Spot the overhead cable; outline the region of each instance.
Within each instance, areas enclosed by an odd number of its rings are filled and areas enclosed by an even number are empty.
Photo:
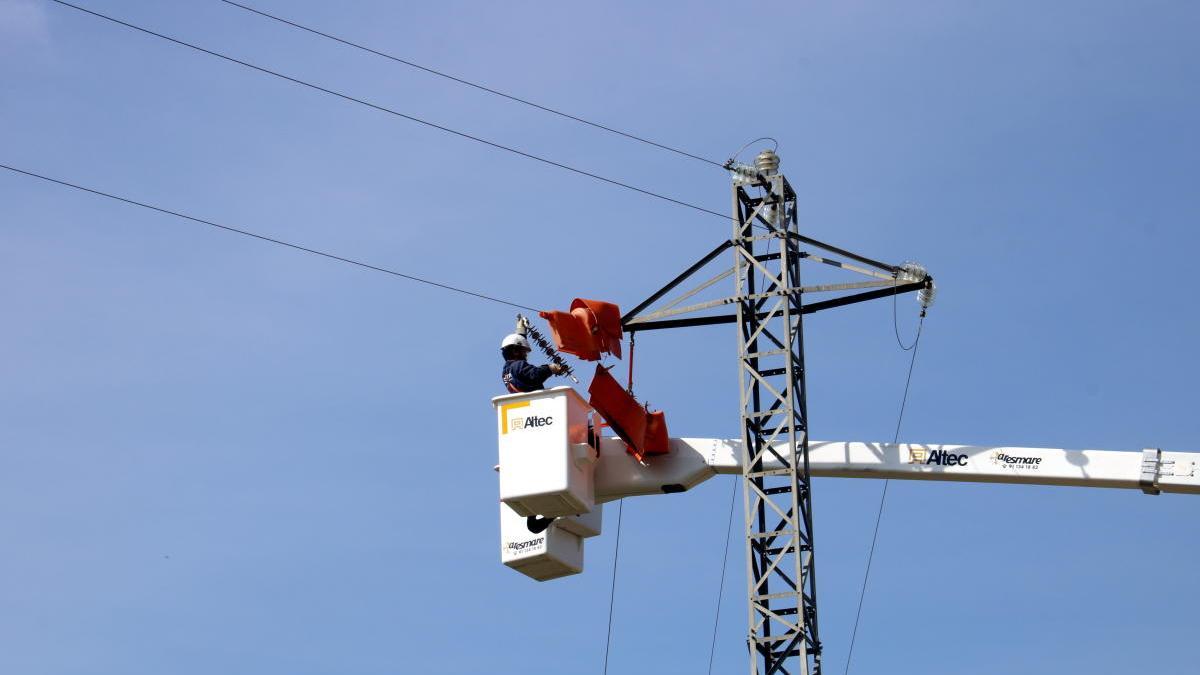
[[[902,351],[909,351],[915,348],[920,335],[919,331],[912,343],[906,346],[901,339],[898,326],[898,299],[897,301],[898,294],[893,294],[892,298],[893,300],[892,314],[894,334],[896,339],[897,344]],[[923,308],[920,316],[922,323],[926,312]],[[899,280],[898,275],[894,282],[893,289],[898,285]]]
[[[51,183],[100,196],[110,199],[216,228],[296,250],[364,268],[492,302],[537,312],[536,308],[439,282],[408,274],[264,235],[185,214],[177,211],[139,201],[3,164],[0,164],[0,168]]]
[[[717,600],[707,674],[712,674],[722,598],[728,560],[729,544],[732,527],[734,508],[736,497],[741,480],[734,480],[730,503],[730,510],[727,522],[727,528],[725,532],[725,542],[719,586],[717,594]]]
[[[884,479],[873,531],[864,578],[862,582],[856,615],[849,644],[848,653],[844,671],[844,675],[848,675],[850,667],[860,621],[872,563],[890,480]],[[922,310],[914,343],[909,347],[912,353],[907,374],[898,417],[892,442],[895,446],[898,442],[898,438],[906,406],[913,370],[922,333],[925,311]]]
[[[464,85],[552,114],[667,151],[719,167],[723,167],[723,163],[716,161],[661,143],[540,104],[412,61],[323,31],[271,13],[231,0],[218,0],[226,4],[283,24],[339,43],[425,72]]]
[[[618,518],[616,532],[616,539],[614,547],[614,554],[612,570],[612,577],[610,591],[610,599],[603,667],[603,675],[607,674],[612,635],[613,613],[615,598],[615,592],[619,554],[621,526],[623,511],[623,498],[618,503]]]
[[[463,138],[619,187],[681,206],[729,220],[728,215],[620,181],[464,132],[398,111],[394,109],[343,93],[217,52],[62,0],[49,0],[55,3],[96,17],[253,70],[302,86]]]

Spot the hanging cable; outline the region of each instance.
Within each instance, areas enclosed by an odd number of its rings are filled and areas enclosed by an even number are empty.
[[[868,582],[875,549],[890,480],[884,479],[865,571],[860,593],[855,619],[850,640],[844,675],[848,675],[850,667]],[[893,446],[898,443],[898,438],[905,410],[913,371],[926,313],[923,308],[920,316],[917,333],[911,348],[912,354],[907,374],[899,413],[892,442]]]
[[[176,211],[105,192],[0,163],[0,168],[51,183],[176,217],[296,250],[432,286],[489,301],[531,311],[539,311],[529,306],[389,269],[278,239],[192,216]]]
[[[723,163],[719,162],[627,132],[601,124],[510,94],[447,73],[331,34],[232,0],[218,0],[226,4],[277,22],[339,43],[425,72],[461,84],[561,117],[664,150],[689,158],[719,167],[723,167]]]
[[[730,216],[719,212],[578,168],[474,135],[444,126],[359,98],[346,94],[211,50],[62,0],[48,0],[58,4],[96,17],[247,68],[354,103],[364,106],[435,129],[580,175],[671,203],[728,220]]]
[[[892,296],[893,304],[892,313],[894,333],[898,345],[902,351],[909,351],[915,348],[916,342],[919,338],[919,330],[917,336],[911,344],[907,346],[904,345],[899,333],[898,322],[898,312],[897,308],[898,302],[896,292]],[[894,279],[894,289],[898,284],[899,280],[898,275]],[[922,321],[925,314],[924,309],[921,314]]]
[[[896,445],[904,414],[916,357],[916,349],[921,338],[926,312],[923,310],[920,315],[917,333],[912,346],[913,352],[906,377],[905,385],[900,409],[892,443]]]
[[[623,510],[623,498],[618,501],[618,519],[612,571],[612,578],[610,590],[610,602],[604,660],[603,673],[606,675],[608,666],[611,643],[613,612],[615,597],[615,589],[617,577],[617,569],[619,554],[620,539]]]
[[[774,144],[773,152],[778,150],[779,143],[774,137],[760,137],[746,143],[737,150],[721,167],[726,168],[736,163],[741,153],[749,146],[760,141],[770,141]]]
[[[707,675],[711,675],[715,653],[723,589],[726,573],[730,539],[733,517],[740,479],[734,479],[733,484],[733,490],[731,494],[730,508],[725,536],[725,543],[719,587],[717,595],[717,599],[709,661]]]
[[[920,318],[923,322],[929,307],[934,303],[936,295],[936,285],[928,274],[928,270],[920,263],[909,261],[893,269],[892,317],[894,333],[898,346],[904,351],[913,350],[920,335],[920,325],[917,335],[912,344],[905,346],[900,336],[898,325],[897,309],[898,299],[894,290],[902,279],[907,282],[922,281],[926,284],[917,294],[917,299],[921,307]]]

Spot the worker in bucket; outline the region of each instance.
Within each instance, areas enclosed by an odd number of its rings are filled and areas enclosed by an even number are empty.
[[[534,366],[526,360],[531,349],[525,336],[518,333],[507,335],[502,341],[501,350],[505,362],[502,373],[503,382],[510,393],[521,393],[542,390],[544,382],[552,375],[560,375],[566,372],[566,367],[556,364]]]

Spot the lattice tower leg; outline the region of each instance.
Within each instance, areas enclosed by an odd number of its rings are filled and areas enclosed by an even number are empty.
[[[737,306],[739,366],[749,618],[748,643],[751,675],[789,674],[820,675],[820,646],[817,627],[810,478],[800,283],[800,250],[788,231],[798,233],[794,193],[783,175],[766,176],[766,184],[733,187],[735,276],[738,298]],[[763,470],[763,458],[777,456],[786,468]]]

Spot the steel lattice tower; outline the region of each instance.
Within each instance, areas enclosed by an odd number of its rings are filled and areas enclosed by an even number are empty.
[[[803,340],[803,317],[795,192],[782,175],[769,175],[754,197],[741,184],[733,187],[734,232],[732,236],[737,304],[739,379],[743,457],[743,493],[748,577],[750,673],[766,675],[790,671],[784,667],[793,656],[801,674],[820,673],[820,646],[817,617]],[[772,456],[783,466],[764,470],[763,459]]]
[[[811,480],[808,461],[808,425],[802,316],[823,310],[914,291],[924,291],[923,302],[932,300],[933,280],[919,264],[892,265],[874,260],[799,234],[795,192],[778,170],[779,159],[772,150],[760,153],[754,167],[726,163],[733,174],[733,235],[621,318],[624,329],[630,333],[681,327],[726,324],[738,325],[738,363],[749,618],[748,639],[751,675],[821,675],[821,643],[818,636]],[[868,281],[801,286],[801,261],[817,263],[873,278]],[[659,306],[658,301],[718,259],[727,248],[734,251],[733,265]],[[679,306],[732,275],[736,295]],[[841,294],[828,299],[803,303],[805,294]],[[764,469],[764,458],[779,461],[780,468]],[[732,304],[736,312],[712,314]]]

